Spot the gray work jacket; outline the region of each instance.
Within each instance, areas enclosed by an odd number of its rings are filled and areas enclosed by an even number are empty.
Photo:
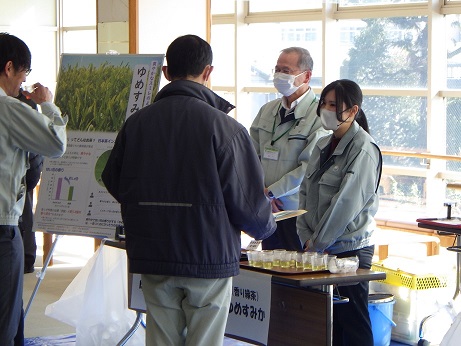
[[[371,136],[367,133],[354,121],[351,127],[341,139],[332,155],[328,157],[331,136],[325,137],[318,141],[313,152],[307,168],[305,177],[300,187],[300,208],[308,211],[297,219],[297,228],[302,244],[308,243],[308,249],[321,252],[325,251],[334,254],[358,249],[372,245],[371,236],[376,226],[374,218],[378,208],[378,199],[377,188],[380,178],[382,162],[380,151]]]
[[[311,88],[295,108],[294,113],[295,120],[280,125],[280,117],[278,113],[281,107],[281,99],[274,100],[266,104],[261,108],[250,129],[250,134],[257,152],[260,157],[265,177],[265,185],[276,197],[282,201],[284,210],[296,210],[298,206],[298,194],[300,185],[313,149],[318,139],[331,133],[323,129],[320,119],[316,113],[318,102],[314,93]],[[265,157],[265,150],[271,147],[278,151],[278,160],[273,160]]]
[[[8,95],[0,87],[0,208],[0,225],[18,225],[18,220],[23,211],[26,190],[25,179],[26,170],[29,166],[28,153],[32,152],[49,157],[60,157],[66,151],[67,140],[66,129],[67,117],[62,119],[60,109],[48,101],[40,104],[43,114],[33,109],[28,105]]]

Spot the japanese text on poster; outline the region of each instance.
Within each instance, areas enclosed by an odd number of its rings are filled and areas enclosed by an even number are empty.
[[[82,235],[106,238],[114,238],[115,227],[121,223],[120,205],[107,191],[102,183],[101,176],[116,137],[115,133],[69,131],[68,136],[67,149],[65,154],[62,158],[45,160],[37,205],[35,215],[34,229],[44,231],[56,233]]]
[[[253,272],[241,269],[239,275],[233,278],[232,296],[231,301],[226,329],[226,334],[232,336],[237,336],[267,345],[270,317],[271,295],[271,275]]]

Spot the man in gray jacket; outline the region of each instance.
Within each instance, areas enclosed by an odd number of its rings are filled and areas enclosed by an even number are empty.
[[[164,76],[171,82],[158,93],[153,104],[142,109],[128,118],[120,132],[102,175],[106,188],[121,204],[122,217],[125,228],[127,253],[131,272],[141,273],[142,287],[147,309],[146,345],[222,345],[232,291],[232,277],[239,273],[242,230],[257,239],[263,239],[271,235],[276,228],[269,201],[264,194],[263,174],[258,158],[245,128],[226,114],[234,107],[205,86],[213,69],[211,46],[202,39],[193,35],[185,35],[171,42],[166,54],[167,66],[163,67]]]
[[[316,143],[319,138],[330,133],[322,128],[320,119],[316,113],[318,101],[309,84],[312,76],[313,60],[310,54],[306,49],[299,47],[293,47],[282,50],[275,66],[273,79],[274,85],[282,97],[263,105],[251,126],[250,133],[253,143],[260,158],[265,177],[266,195],[272,200],[272,212],[298,209],[298,198],[299,188],[304,176],[309,158]],[[263,249],[276,249],[280,248],[289,250],[302,251],[302,247],[296,229],[296,218],[292,218],[278,222],[276,232],[262,243]]]
[[[60,110],[52,102],[52,94],[47,88],[38,83],[34,84],[35,89],[33,93],[24,92],[25,95],[41,106],[42,113],[35,110],[15,98],[18,94],[22,83],[26,81],[26,76],[30,73],[31,59],[31,54],[26,44],[17,37],[4,33],[0,33],[0,344],[6,346],[23,345],[23,311],[22,306],[24,263],[24,252],[22,238],[18,226],[18,221],[23,211],[26,191],[25,176],[29,163],[29,151],[49,157],[59,157],[64,154],[67,142],[66,129],[67,119],[62,119]]]

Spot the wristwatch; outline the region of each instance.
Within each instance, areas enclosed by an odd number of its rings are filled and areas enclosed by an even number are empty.
[[[274,199],[275,197],[271,191],[268,191],[268,196],[270,199]]]

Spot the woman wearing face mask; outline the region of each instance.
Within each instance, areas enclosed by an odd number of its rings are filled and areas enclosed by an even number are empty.
[[[299,208],[309,211],[297,219],[298,234],[305,250],[323,252],[336,255],[338,258],[355,256],[359,257],[359,267],[370,269],[374,250],[371,236],[376,227],[374,217],[378,208],[378,196],[377,192],[382,168],[381,152],[369,134],[367,120],[361,107],[362,101],[362,93],[360,88],[355,82],[343,79],[332,82],[322,91],[317,111],[325,129],[332,130],[334,134],[321,138],[317,143],[308,164],[305,176],[301,184]],[[368,281],[354,285],[338,287],[339,295],[349,297],[349,303],[333,305],[333,345],[373,346],[373,338],[368,310]]]

